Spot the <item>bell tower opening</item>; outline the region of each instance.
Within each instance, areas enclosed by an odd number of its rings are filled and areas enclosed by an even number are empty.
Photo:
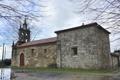
[[[19,39],[17,43],[19,44],[17,45],[22,45],[20,44],[28,42],[30,41],[30,28],[29,30],[27,22],[26,17],[22,26],[21,24],[19,30],[18,36],[19,34]]]

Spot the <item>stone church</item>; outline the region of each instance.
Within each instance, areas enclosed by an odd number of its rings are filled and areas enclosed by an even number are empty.
[[[19,38],[17,42],[14,44],[13,42],[12,49],[12,66],[23,67],[53,67],[58,66],[56,67],[71,68],[76,68],[91,69],[95,69],[106,68],[110,67],[111,63],[110,58],[110,47],[109,36],[110,32],[109,32],[102,27],[98,24],[96,23],[92,23],[71,28],[63,30],[58,31],[54,32],[57,34],[57,37],[53,37],[45,39],[30,41],[30,31],[28,28],[26,20],[25,20],[22,26],[20,26],[19,31]]]

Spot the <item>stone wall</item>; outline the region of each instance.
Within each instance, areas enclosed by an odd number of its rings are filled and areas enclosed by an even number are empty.
[[[96,42],[97,40],[96,46],[97,44],[96,48],[98,56],[99,55],[98,59],[100,63],[101,64],[97,64],[102,68],[106,68],[111,67],[111,63],[110,50],[110,45],[109,38],[109,34],[104,31],[103,30],[96,27],[95,26],[96,38]]]
[[[18,65],[17,61],[18,62],[17,58],[18,54],[17,53],[17,49],[13,47],[12,48],[12,57],[11,62],[11,66],[18,66],[17,63]]]
[[[112,62],[111,60],[112,64],[112,67],[113,69],[118,68],[118,62],[117,57],[111,56]]]
[[[50,44],[46,44],[37,46],[25,47],[21,48],[17,48],[17,53],[15,57],[14,55],[12,62],[12,66],[16,66],[20,67],[20,54],[22,54],[23,52],[24,56],[24,66],[27,67],[46,67],[50,66],[48,67],[55,65],[56,63],[56,43],[48,43]]]
[[[110,50],[109,38],[109,34],[103,30],[98,28],[99,27],[90,26],[92,27],[88,27],[76,29],[68,31],[64,31],[56,34],[58,35],[57,38],[57,63],[58,67],[63,67],[78,68],[91,69],[91,68],[95,69],[104,68],[108,68],[109,65],[110,67],[110,60],[109,56]],[[72,49],[72,48],[76,47],[77,47],[77,55],[74,55]]]

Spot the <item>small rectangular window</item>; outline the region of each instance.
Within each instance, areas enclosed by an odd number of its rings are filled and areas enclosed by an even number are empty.
[[[48,52],[47,51],[47,49],[44,49],[44,53]]]
[[[35,51],[35,49],[31,49],[31,53],[34,53]]]
[[[77,47],[72,47],[72,51],[73,55],[77,55],[78,53]]]

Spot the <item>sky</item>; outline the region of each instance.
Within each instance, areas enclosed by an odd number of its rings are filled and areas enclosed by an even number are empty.
[[[32,30],[31,35],[31,40],[36,40],[51,37],[57,36],[54,32],[58,30],[65,29],[73,27],[82,25],[82,23],[87,24],[93,22],[97,22],[105,28],[106,28],[112,25],[108,24],[102,24],[98,21],[92,19],[97,13],[87,12],[87,11],[79,13],[81,11],[78,9],[82,9],[83,8],[85,4],[83,4],[84,2],[79,3],[81,1],[79,0],[46,0],[39,0],[42,2],[37,2],[41,5],[46,7],[37,7],[37,9],[34,9],[33,5],[26,5],[26,9],[27,8],[32,11],[38,10],[39,12],[35,13],[40,15],[40,17],[37,17],[37,20],[29,20],[28,23],[29,25],[27,26],[32,26],[31,29]],[[13,38],[17,33],[15,32],[17,32],[14,28],[9,26],[5,20],[0,20],[0,57],[1,59],[2,48],[2,44],[5,43],[6,49],[6,58],[11,58],[11,45],[13,41],[14,39],[15,41],[17,37]],[[117,49],[120,49],[120,45],[117,43],[120,43],[120,41],[114,41],[116,42],[111,42],[111,51],[113,51]],[[91,1],[91,7],[94,7],[106,5],[106,3],[103,3],[99,1],[101,0],[97,0],[95,1],[97,2],[92,2],[96,0],[92,0]],[[110,36],[110,41],[112,41],[117,38],[119,38],[119,34],[113,35],[112,33]],[[8,1],[10,0],[5,0],[6,4],[8,4]],[[113,31],[109,29],[108,29],[111,33]],[[29,8],[28,7],[28,6],[33,6]],[[99,3],[99,5],[95,5],[98,3]],[[22,7],[19,8],[23,9]],[[79,2],[75,2],[78,1],[80,1]],[[18,23],[17,27],[19,25]],[[13,3],[9,4],[10,5]],[[84,1],[86,0],[82,0]],[[80,5],[82,6],[79,6]]]

